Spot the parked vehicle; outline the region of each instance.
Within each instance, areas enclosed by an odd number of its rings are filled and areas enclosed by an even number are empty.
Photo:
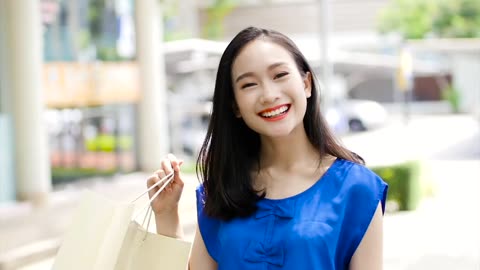
[[[374,129],[383,125],[386,121],[388,117],[388,114],[385,108],[377,102],[368,100],[344,99],[346,100],[337,101],[325,111],[325,116],[328,123],[332,129],[336,134],[343,134],[347,132],[359,132]]]

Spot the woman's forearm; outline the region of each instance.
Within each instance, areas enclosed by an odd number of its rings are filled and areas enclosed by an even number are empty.
[[[183,229],[181,225],[179,216],[178,211],[173,211],[168,213],[156,214],[155,215],[156,227],[157,233],[166,236],[174,238],[183,239],[184,237]]]

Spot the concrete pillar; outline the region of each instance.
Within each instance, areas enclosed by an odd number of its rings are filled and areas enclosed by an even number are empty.
[[[14,173],[13,152],[13,141],[10,108],[10,104],[7,89],[9,88],[7,84],[8,74],[8,69],[6,65],[6,58],[7,54],[6,47],[6,24],[7,26],[6,15],[4,5],[4,1],[0,1],[0,206],[2,203],[15,201],[15,185],[13,173]]]
[[[19,0],[15,1],[2,1],[2,16],[6,16],[5,37],[6,62],[5,66],[8,71],[7,86],[11,102],[11,112],[13,120],[14,139],[16,190],[17,200],[29,200],[35,203],[45,202],[51,189],[51,177],[47,139],[43,116],[44,108],[44,102],[42,84],[42,25],[41,25],[39,0]]]
[[[9,113],[10,104],[6,89],[8,89],[7,81],[8,77],[8,69],[6,65],[6,59],[7,53],[6,49],[7,43],[6,44],[7,38],[6,32],[7,20],[7,15],[5,7],[5,1],[0,1],[0,114],[5,114]]]
[[[477,52],[456,52],[452,53],[452,62],[453,66],[452,70],[453,74],[453,85],[460,93],[460,108],[462,112],[472,113],[476,115],[480,115],[480,80],[478,77],[480,73],[480,50]]]
[[[140,168],[145,171],[152,171],[159,168],[161,159],[166,156],[170,148],[168,125],[167,94],[166,83],[165,66],[163,52],[163,26],[160,5],[158,0],[135,0],[136,30],[136,42],[137,62],[139,67],[141,96],[139,104],[139,136],[138,140],[139,144],[139,156]]]

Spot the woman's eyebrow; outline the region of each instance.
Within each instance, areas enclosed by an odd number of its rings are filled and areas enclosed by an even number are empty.
[[[254,75],[253,72],[247,72],[240,75],[239,75],[235,81],[235,83],[239,83],[237,82],[247,77],[253,76]],[[271,70],[277,67],[282,65],[286,65],[286,63],[284,62],[276,62],[278,63],[274,63],[270,65],[269,64],[268,70]]]
[[[253,76],[253,72],[247,72],[245,73],[244,73],[237,77],[237,78],[235,82],[236,83],[242,79],[246,78],[247,77]]]

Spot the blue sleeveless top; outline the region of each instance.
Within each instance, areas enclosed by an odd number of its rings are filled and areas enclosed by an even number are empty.
[[[206,216],[204,212],[204,189],[201,184],[197,190],[197,208],[199,229],[210,256],[217,262],[219,270],[300,269],[336,270],[348,269],[351,258],[361,241],[380,201],[384,210],[388,185],[375,174],[364,166],[338,158],[317,182],[306,190],[294,196],[282,199],[263,199],[258,202],[258,210],[249,217],[224,221]]]

